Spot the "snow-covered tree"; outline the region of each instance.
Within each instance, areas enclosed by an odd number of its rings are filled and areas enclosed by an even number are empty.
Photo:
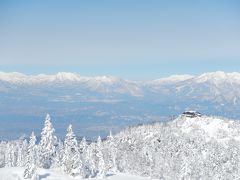
[[[56,136],[54,134],[55,131],[53,127],[52,126],[51,119],[49,114],[47,114],[45,120],[44,128],[42,129],[41,136],[38,153],[39,153],[39,161],[38,163],[40,167],[46,168],[50,168],[52,164],[56,154],[56,150],[55,147],[57,140]]]
[[[100,135],[97,140],[97,151],[96,155],[98,159],[98,164],[97,168],[98,166],[97,178],[102,178],[102,179],[106,177],[106,169],[103,155],[102,150],[102,143]]]
[[[26,168],[25,168],[23,177],[26,179],[36,180],[40,178],[39,177],[37,173],[36,160],[36,138],[34,134],[34,132],[31,133],[33,134],[31,134],[28,148],[27,153],[27,161]]]
[[[27,164],[27,166],[25,170],[24,169],[24,174],[23,175],[24,179],[37,180],[39,179],[39,175],[37,174],[37,170],[36,165],[32,164],[28,166]]]
[[[27,160],[26,156],[27,158],[28,144],[28,143],[26,139],[22,139],[22,138],[18,141],[17,146],[17,165],[18,167],[22,167],[26,165]]]
[[[80,154],[84,154],[86,152],[87,146],[86,138],[84,137],[83,137],[79,145],[79,150]]]
[[[56,155],[54,159],[54,161],[52,167],[55,168],[62,167],[62,161],[64,153],[64,146],[62,141],[60,140],[59,140],[56,147]]]
[[[85,164],[87,175],[86,177],[92,178],[90,177],[95,177],[97,172],[96,159],[96,144],[94,143],[90,143],[92,144],[88,145],[86,152],[85,159]]]
[[[13,167],[17,166],[18,154],[18,141],[11,141],[13,142],[8,142],[7,145],[5,155],[5,166],[9,167]]]
[[[5,167],[6,163],[5,161],[6,161],[5,155],[6,157],[6,150],[7,152],[6,148],[7,146],[5,141],[0,141],[0,168],[1,168]]]
[[[80,154],[78,150],[78,144],[74,133],[72,129],[72,125],[69,125],[65,139],[64,144],[63,164],[63,169],[66,173],[71,175],[72,176],[79,176],[83,177],[83,166]]]
[[[109,136],[107,138],[107,142],[106,142],[108,154],[108,160],[107,158],[108,163],[108,167],[109,165],[108,170],[109,170],[114,173],[118,172],[117,171],[117,167],[116,160],[117,149],[114,137],[113,138],[112,133],[110,130]]]
[[[5,154],[6,152],[5,157],[5,166],[8,167],[12,167],[14,163],[13,154],[13,148],[14,148],[11,142],[8,142],[6,146],[6,150]]]
[[[79,144],[79,151],[83,166],[82,164],[82,177],[88,177],[89,173],[88,170],[89,170],[87,166],[87,160],[86,158],[87,154],[87,150],[88,146],[86,140],[86,139],[84,136]]]

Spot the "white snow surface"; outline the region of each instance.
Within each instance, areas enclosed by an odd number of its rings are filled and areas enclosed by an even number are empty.
[[[59,170],[55,169],[57,170],[50,169],[52,170],[43,169],[39,169],[37,170],[40,180],[75,180],[80,179],[82,178],[75,177],[71,177],[68,175],[64,174]],[[6,168],[0,168],[0,180],[25,180],[22,175],[23,175],[24,168],[20,167],[10,167]],[[126,174],[120,173],[118,174],[110,174],[104,179],[111,180],[149,180],[149,178],[147,177],[142,177]],[[101,180],[96,178],[95,178],[91,178],[91,180]]]
[[[225,81],[227,81],[231,83],[235,83],[240,82],[240,73],[236,72],[228,73],[226,73],[222,71],[216,71],[218,72],[205,73],[195,78],[196,82],[200,83],[207,82],[207,81],[210,82],[215,82],[216,84],[223,83]]]
[[[194,76],[186,74],[187,75],[171,75],[171,76],[158,79],[151,81],[151,84],[155,84],[170,83],[174,83],[187,80],[192,79]]]
[[[237,129],[240,128],[238,123],[235,122],[237,121],[229,120],[225,120],[221,118],[216,117],[212,117],[204,116],[203,117],[199,117],[191,118],[186,117],[182,118],[182,117],[176,119],[175,121],[182,124],[180,126],[182,131],[186,133],[190,133],[190,131],[197,128],[203,130],[205,133],[205,137],[213,138],[217,140],[224,138],[232,138],[236,140],[240,139]],[[225,134],[228,136],[221,137],[220,134]]]

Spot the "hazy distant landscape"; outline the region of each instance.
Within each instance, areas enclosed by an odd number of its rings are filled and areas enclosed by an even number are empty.
[[[238,90],[240,87],[240,73],[235,73],[215,72],[202,74],[197,76],[185,75],[174,75],[169,77],[146,81],[132,81],[110,76],[86,77],[80,75],[76,73],[59,73],[52,75],[36,75],[34,76],[17,73],[6,73],[2,72],[0,75],[0,97],[1,101],[0,106],[0,135],[1,139],[7,139],[16,138],[24,134],[28,134],[34,129],[39,134],[46,113],[50,113],[55,124],[57,134],[64,138],[65,128],[70,122],[76,127],[76,131],[79,136],[86,135],[89,139],[101,135],[106,136],[110,130],[117,132],[123,128],[131,125],[150,122],[169,120],[186,110],[196,110],[206,115],[222,116],[235,119],[240,119],[240,93]]]

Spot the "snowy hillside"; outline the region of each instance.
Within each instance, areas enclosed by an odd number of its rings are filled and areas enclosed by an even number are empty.
[[[225,120],[213,117],[206,117],[208,116],[191,118],[183,116],[180,116],[176,119],[167,123],[158,123],[150,125],[144,125],[130,128],[116,135],[114,140],[117,142],[118,152],[118,167],[121,171],[144,176],[150,176],[154,178],[167,179],[171,180],[176,179],[236,179],[236,177],[240,177],[239,169],[240,165],[240,123],[237,121]]]
[[[59,171],[53,170],[39,169],[38,172],[41,180],[76,180],[76,178],[66,175]],[[24,178],[22,176],[24,169],[25,168],[14,168],[10,167],[12,168],[0,168],[0,180],[24,180]],[[119,173],[115,175],[109,174],[109,176],[105,179],[110,180],[149,180],[149,178],[147,178],[131,175]],[[97,178],[96,178],[92,178],[92,180],[101,180]]]
[[[216,117],[201,116],[189,117],[186,115],[181,115],[172,121],[159,123],[148,124],[130,127],[113,136],[111,132],[106,139],[102,141],[100,137],[94,142],[88,144],[84,138],[80,141],[77,141],[75,134],[71,125],[67,128],[67,134],[63,142],[57,138],[49,115],[47,115],[44,127],[42,130],[40,143],[36,144],[36,139],[33,132],[31,136],[29,142],[23,139],[0,143],[0,173],[5,173],[11,171],[11,167],[22,167],[13,169],[10,175],[18,177],[20,173],[26,178],[43,176],[44,173],[48,174],[53,179],[59,176],[70,178],[97,178],[122,179],[131,178],[128,174],[145,177],[168,180],[187,179],[219,180],[228,179],[238,179],[240,176],[240,122]],[[108,176],[108,174],[113,174],[113,176]]]

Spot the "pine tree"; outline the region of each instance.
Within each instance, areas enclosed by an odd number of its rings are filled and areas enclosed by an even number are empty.
[[[56,148],[56,157],[54,159],[53,166],[52,164],[53,168],[59,167],[62,167],[62,161],[64,152],[64,148],[63,143],[60,139],[58,142],[58,144]]]
[[[20,139],[17,147],[17,166],[20,167],[24,167],[26,165],[27,161],[26,156],[27,158],[28,144],[28,143],[26,139]]]
[[[28,154],[27,159],[29,163],[29,161],[30,159],[33,164],[36,164],[36,159],[37,161],[36,154],[36,137],[34,133],[33,131],[30,137],[28,149],[27,153],[28,151]]]
[[[36,138],[34,134],[34,132],[31,133],[33,134],[31,134],[28,148],[27,153],[27,159],[26,170],[25,168],[23,177],[26,179],[37,180],[39,178],[36,171],[37,170],[36,165]]]
[[[79,145],[79,151],[83,166],[82,167],[82,177],[87,177],[88,175],[87,158],[86,160],[87,152],[87,147],[88,147],[85,137],[83,137]]]
[[[102,143],[101,138],[99,135],[97,142],[97,151],[96,155],[98,159],[98,170],[97,177],[102,179],[106,177],[106,171],[105,164],[102,151]]]
[[[64,143],[64,147],[63,162],[63,169],[66,173],[71,175],[72,176],[83,176],[82,171],[82,163],[81,159],[80,154],[78,151],[78,144],[74,133],[72,129],[72,125],[69,125]]]
[[[7,143],[6,153],[5,158],[6,156],[5,161],[5,166],[8,167],[13,167],[14,160],[12,155],[13,153],[13,149],[14,147],[12,143],[10,142]]]
[[[1,168],[6,166],[6,157],[7,147],[7,143],[4,141],[0,141],[0,166]]]
[[[90,177],[95,177],[96,175],[96,163],[95,158],[96,152],[95,154],[96,149],[96,145],[95,143],[91,143],[87,148],[86,150],[85,163],[87,173],[87,177],[92,178]]]
[[[113,173],[116,173],[117,172],[116,157],[117,150],[115,141],[113,135],[112,137],[112,132],[110,131],[108,138],[107,136],[108,149],[109,153],[109,157],[108,161],[110,162],[110,168]]]
[[[80,154],[84,154],[86,151],[87,147],[87,143],[85,137],[83,137],[79,145],[79,150]]]
[[[53,162],[56,152],[55,147],[57,140],[56,136],[54,134],[55,131],[53,127],[52,126],[51,119],[49,114],[47,114],[45,120],[44,128],[42,129],[41,136],[41,140],[39,146],[39,166],[45,168],[50,168]]]

